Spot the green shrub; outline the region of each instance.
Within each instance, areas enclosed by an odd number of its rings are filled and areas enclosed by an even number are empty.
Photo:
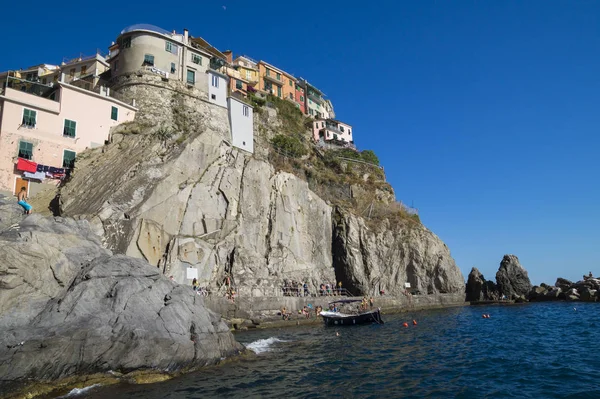
[[[285,155],[293,157],[300,157],[306,155],[307,151],[305,147],[301,141],[297,137],[278,134],[271,140],[271,144],[279,151],[284,153]]]
[[[377,165],[379,165],[379,160],[375,153],[371,150],[364,150],[360,153],[360,157],[363,161],[371,163]]]

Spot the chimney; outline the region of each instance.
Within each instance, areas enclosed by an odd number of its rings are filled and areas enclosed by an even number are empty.
[[[184,44],[188,44],[188,42],[189,34],[188,29],[184,29],[183,32],[184,32],[183,36],[184,34]]]
[[[231,50],[227,50],[223,51],[223,53],[226,57],[227,62],[230,64],[232,64],[233,60],[233,55]]]

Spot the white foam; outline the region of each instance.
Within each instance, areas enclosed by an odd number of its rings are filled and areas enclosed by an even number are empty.
[[[246,344],[246,347],[251,350],[258,354],[260,353],[267,352],[272,350],[271,346],[276,343],[281,342],[286,342],[286,341],[279,339],[275,337],[271,337],[266,339],[262,339]]]
[[[75,388],[71,390],[68,394],[61,397],[59,398],[67,398],[81,395],[96,387],[98,387],[102,384],[94,384],[92,385],[87,387],[81,388]]]

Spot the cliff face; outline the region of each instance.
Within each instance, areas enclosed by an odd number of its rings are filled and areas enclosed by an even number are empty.
[[[374,228],[339,204],[327,203],[305,180],[276,168],[269,161],[269,140],[274,134],[286,131],[286,126],[271,108],[255,113],[255,155],[244,153],[230,146],[227,111],[182,92],[183,88],[173,85],[162,88],[138,84],[121,88],[122,95],[136,98],[141,109],[139,121],[114,131],[112,144],[89,152],[79,159],[71,180],[61,191],[61,210],[63,214],[88,219],[109,249],[135,257],[143,258],[180,282],[188,282],[185,271],[190,267],[196,268],[201,285],[217,290],[229,273],[240,295],[267,296],[280,293],[284,280],[307,281],[312,292],[322,283],[340,281],[355,294],[366,294],[384,290],[388,293],[404,292],[404,282],[410,282],[413,290],[429,293],[464,291],[464,280],[444,244],[420,224],[384,222]],[[321,184],[316,190],[325,191],[330,188]],[[311,163],[306,157],[298,162]],[[362,192],[356,186],[352,193]],[[146,83],[153,77],[143,77]]]

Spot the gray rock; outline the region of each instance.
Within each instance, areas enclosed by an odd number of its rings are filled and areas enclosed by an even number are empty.
[[[580,289],[580,298],[582,301],[589,302],[595,302],[596,300],[596,296],[597,290],[591,289],[587,287],[584,287]]]
[[[580,298],[580,294],[576,288],[570,288],[565,294],[566,299],[569,300],[579,300]]]
[[[468,277],[466,288],[466,301],[472,301],[495,300],[499,299],[499,293],[496,285],[494,282],[486,280],[477,268],[473,267]]]
[[[400,295],[405,292],[405,283],[410,283],[412,287],[407,290],[424,294],[443,293],[465,293],[464,278],[451,256],[448,247],[434,234],[421,225],[416,225],[409,221],[393,224],[387,219],[376,228],[369,228],[364,220],[348,213],[337,207],[334,212],[333,263],[337,279],[354,294],[375,294],[382,290],[387,294]]]
[[[558,277],[556,281],[555,286],[560,288],[561,290],[565,292],[569,290],[573,284],[570,280]]]
[[[517,256],[513,255],[505,255],[496,274],[496,281],[501,294],[505,295],[510,298],[528,295],[531,290],[532,286],[527,272],[520,264]]]
[[[533,286],[531,290],[528,295],[529,300],[534,301],[538,300],[542,300],[542,298],[544,298],[548,291],[545,287],[541,286]]]
[[[88,222],[59,218],[44,218],[34,214],[25,219],[16,230],[11,229],[0,234],[0,351],[0,374],[4,383],[26,379],[51,380],[67,376],[112,370],[124,371],[145,368],[175,370],[182,367],[211,364],[242,349],[218,316],[204,307],[203,300],[188,287],[178,285],[164,277],[157,268],[140,259],[116,255],[101,247],[98,238],[92,233]]]
[[[0,232],[1,232],[14,225],[18,223],[25,217],[24,213],[24,209],[17,203],[16,199],[0,198]]]

